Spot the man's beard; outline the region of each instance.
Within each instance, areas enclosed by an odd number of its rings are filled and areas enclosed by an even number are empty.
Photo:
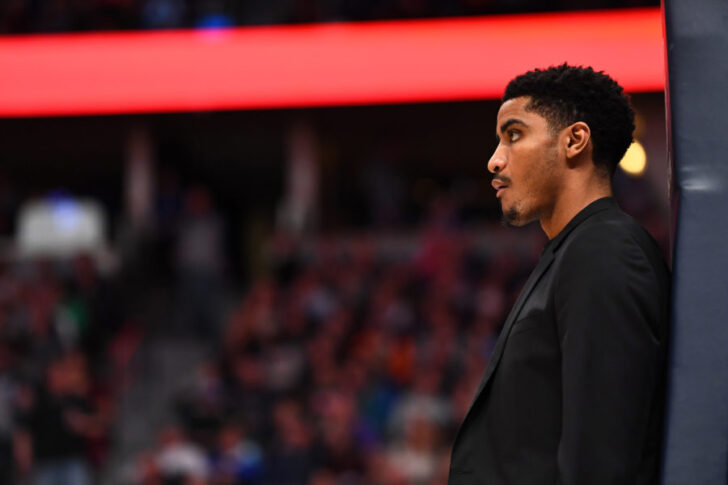
[[[514,207],[512,207],[507,210],[503,210],[503,207],[501,206],[502,215],[501,216],[501,221],[504,226],[517,226],[517,223],[519,216],[517,209]]]

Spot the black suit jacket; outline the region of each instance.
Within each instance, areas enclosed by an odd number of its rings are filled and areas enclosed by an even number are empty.
[[[539,485],[654,484],[658,479],[664,394],[664,373],[668,327],[669,273],[658,245],[638,223],[622,212],[612,198],[599,199],[585,208],[547,245],[507,319],[470,408],[458,432],[453,448],[449,481],[451,485],[480,484]]]

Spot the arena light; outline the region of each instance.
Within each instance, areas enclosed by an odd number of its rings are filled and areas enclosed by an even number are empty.
[[[529,68],[561,63],[587,64],[609,72],[631,92],[661,90],[664,86],[663,37],[659,9],[628,9],[621,10],[410,21],[394,21],[239,28],[209,31],[173,31],[12,36],[0,37],[0,116],[7,117],[189,111],[416,102],[498,98],[509,78]]]
[[[103,249],[105,245],[104,232],[106,217],[104,210],[97,202],[90,200],[79,200],[63,196],[55,196],[45,200],[26,202],[19,211],[19,225],[16,237],[17,248],[20,256],[66,256],[80,252],[94,252]]]
[[[619,163],[619,167],[626,173],[634,177],[638,177],[644,174],[647,163],[646,151],[640,142],[635,140],[630,146]]]

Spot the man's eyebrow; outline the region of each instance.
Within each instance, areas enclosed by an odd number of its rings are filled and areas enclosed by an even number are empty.
[[[523,127],[528,127],[528,124],[517,118],[511,118],[507,120],[500,126],[500,133],[504,133],[511,125],[515,124],[519,124],[525,126]],[[498,134],[496,134],[496,135],[498,139]]]

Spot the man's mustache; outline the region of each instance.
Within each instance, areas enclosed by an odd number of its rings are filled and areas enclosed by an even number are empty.
[[[495,175],[492,180],[494,181],[498,181],[505,185],[510,185],[511,181],[511,179],[507,177],[503,176],[501,176]]]

